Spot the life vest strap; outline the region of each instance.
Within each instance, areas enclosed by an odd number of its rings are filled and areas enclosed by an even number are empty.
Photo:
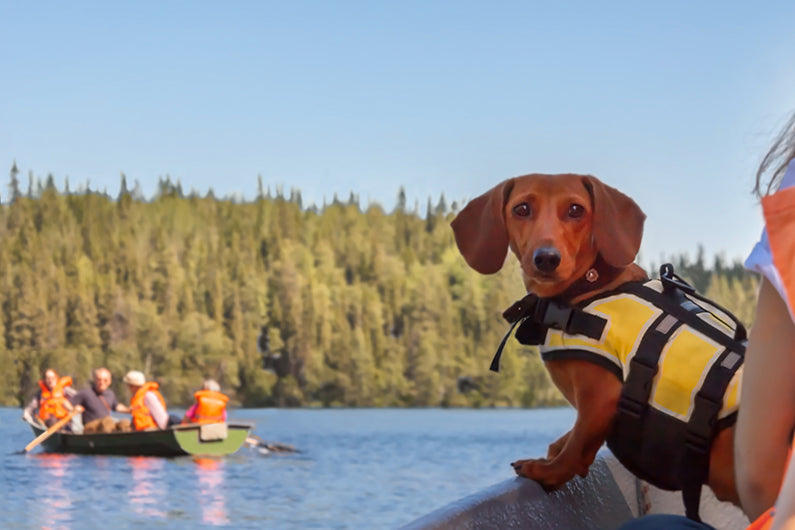
[[[537,324],[546,328],[552,328],[564,331],[569,334],[577,334],[584,335],[592,339],[599,339],[606,324],[606,319],[588,313],[577,307],[565,304],[553,298],[540,298],[533,294],[529,294],[503,312],[503,318],[510,323],[514,323],[521,319],[529,318]]]
[[[583,335],[595,340],[601,337],[607,322],[604,318],[588,313],[577,307],[570,306],[549,298],[540,298],[533,294],[529,294],[513,304],[503,312],[503,318],[511,324],[510,329],[503,338],[495,354],[490,367],[491,371],[498,372],[501,355],[507,341],[517,326],[516,338],[524,345],[537,345],[542,343],[549,328],[561,330],[570,335]]]
[[[690,519],[700,522],[699,510],[702,485],[708,480],[709,470],[710,450],[715,432],[715,426],[718,414],[722,406],[722,401],[716,402],[707,398],[699,392],[694,399],[694,409],[685,431],[684,455],[681,469],[683,478],[682,491],[682,497],[685,508],[685,515]],[[708,373],[706,383],[711,378]]]
[[[710,309],[697,305],[679,291],[661,293],[647,286],[635,284],[623,292],[636,295],[651,302],[658,307],[682,321],[703,335],[729,349],[743,355],[746,347],[746,340],[735,338],[744,335],[744,331],[735,330],[735,337],[729,336],[722,330],[699,317],[698,313],[708,313],[719,319]],[[719,306],[714,307],[720,310]]]
[[[660,266],[660,280],[663,286],[665,292],[670,292],[673,288],[706,303],[721,312],[734,322],[734,339],[739,342],[743,342],[747,340],[747,332],[742,322],[732,313],[717,303],[701,295],[691,286],[674,272],[673,264],[667,263]],[[715,317],[714,312],[710,311]]]
[[[709,468],[709,453],[716,431],[718,416],[723,406],[723,397],[732,378],[741,365],[742,354],[726,349],[708,371],[701,388],[694,398],[694,408],[686,428],[685,437],[685,452],[683,464],[684,473],[686,478],[682,492],[687,517],[699,521],[698,514],[699,509],[701,485],[708,480]]]
[[[500,361],[502,353],[506,344],[508,340],[512,334],[514,329],[518,326],[521,320],[517,320],[512,323],[508,331],[504,336],[501,341],[496,351],[489,368],[492,372],[498,373],[500,368]]]
[[[635,354],[629,362],[629,370],[623,385],[618,404],[618,412],[625,426],[623,430],[625,437],[631,438],[626,442],[639,447],[642,442],[643,424],[646,420],[653,381],[659,370],[659,360],[664,347],[676,330],[682,325],[681,321],[664,312],[652,323],[641,339]]]

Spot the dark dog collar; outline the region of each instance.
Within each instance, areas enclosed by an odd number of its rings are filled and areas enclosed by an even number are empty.
[[[614,267],[606,262],[599,253],[592,265],[585,274],[573,283],[564,291],[553,298],[562,302],[566,303],[579,295],[597,290],[613,281],[621,272],[623,268]]]

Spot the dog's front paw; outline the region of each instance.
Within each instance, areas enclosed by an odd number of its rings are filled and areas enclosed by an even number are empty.
[[[546,472],[550,461],[545,458],[538,458],[536,459],[525,459],[512,462],[511,465],[518,476],[534,480],[546,486],[548,475]]]
[[[537,482],[547,491],[555,490],[559,488],[573,477],[574,473],[562,473],[553,466],[550,461],[544,458],[520,460],[511,463],[517,475],[526,478],[531,479]]]
[[[524,465],[533,462],[537,459],[525,459],[523,460],[518,460],[510,464],[513,468],[517,475],[526,478],[533,478],[527,475],[526,476],[524,469]]]

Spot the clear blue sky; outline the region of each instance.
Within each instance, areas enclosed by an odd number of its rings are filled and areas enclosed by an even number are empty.
[[[756,164],[795,104],[795,2],[684,1],[648,2],[433,1],[427,0],[376,1],[146,2],[0,2],[0,197],[8,198],[8,170],[16,159],[25,188],[29,171],[43,180],[51,172],[60,189],[67,178],[73,190],[88,181],[91,188],[117,195],[122,171],[152,197],[159,177],[168,175],[188,190],[254,198],[260,173],[266,186],[300,189],[305,204],[358,194],[364,206],[375,201],[391,212],[401,185],[424,214],[427,199],[464,202],[508,177],[533,172],[579,172],[593,174],[635,198],[648,215],[642,255],[644,263],[675,252],[695,252],[698,244],[732,258],[743,258],[762,228],[758,205],[750,193]]]

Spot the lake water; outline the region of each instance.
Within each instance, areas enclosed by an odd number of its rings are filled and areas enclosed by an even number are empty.
[[[543,456],[547,445],[571,427],[575,412],[570,408],[525,410],[511,409],[242,409],[230,411],[230,419],[256,421],[255,434],[268,441],[292,444],[301,452],[263,455],[244,446],[236,454],[220,459],[55,455],[43,454],[38,448],[26,455],[13,454],[34,438],[18,409],[0,408],[0,528],[23,529],[35,528],[64,529],[153,527],[158,528],[191,528],[217,526],[238,528],[309,529],[395,529],[434,509],[514,476],[509,463],[518,458]]]

